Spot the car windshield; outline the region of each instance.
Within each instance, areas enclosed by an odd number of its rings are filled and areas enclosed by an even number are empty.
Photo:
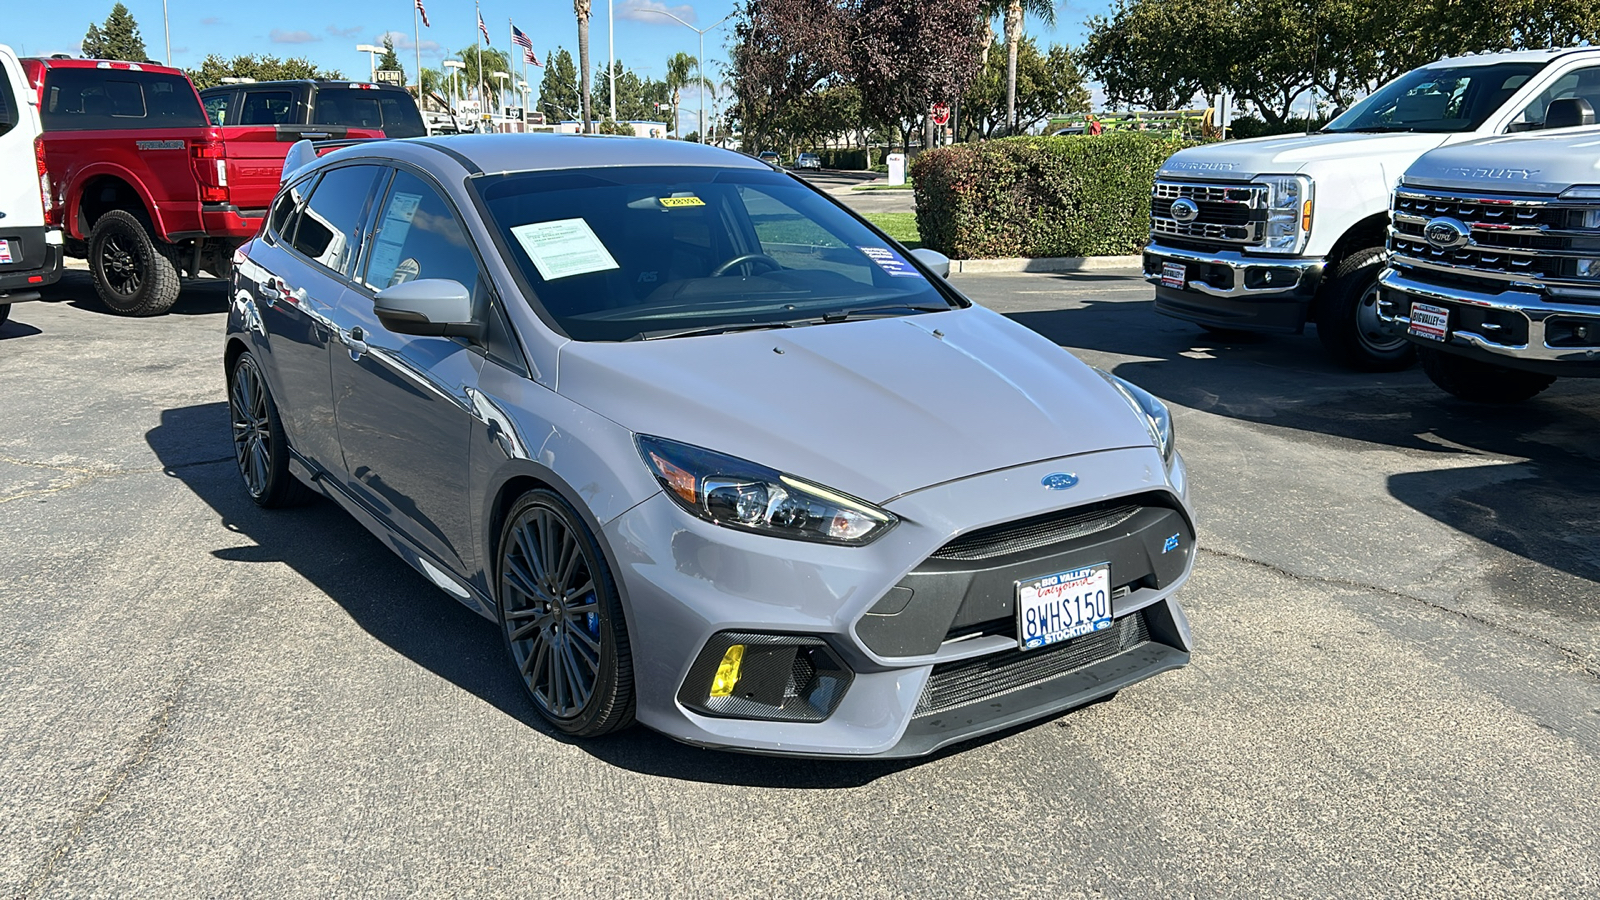
[[[1384,86],[1329,123],[1322,130],[1326,132],[1462,132],[1474,130],[1543,67],[1544,63],[1520,62],[1441,68],[1424,68],[1411,71]]]
[[[938,289],[896,246],[823,197],[786,175],[766,170],[676,166],[612,168],[486,175],[473,179],[496,230],[533,293],[529,299],[574,340],[615,341],[802,324],[950,309],[957,300]]]

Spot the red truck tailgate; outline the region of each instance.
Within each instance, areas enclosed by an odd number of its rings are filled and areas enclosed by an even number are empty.
[[[284,160],[290,147],[299,140],[350,139],[382,138],[385,134],[381,130],[323,126],[288,125],[284,126],[250,126],[225,126],[220,129],[225,147],[227,182],[231,204],[247,215],[255,216],[262,213],[277,193]]]

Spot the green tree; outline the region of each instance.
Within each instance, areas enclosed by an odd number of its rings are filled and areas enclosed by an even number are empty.
[[[1053,45],[1046,54],[1041,54],[1033,38],[1024,36],[1016,48],[1015,127],[1021,131],[1029,131],[1053,114],[1088,112],[1090,106],[1090,96],[1081,73],[1069,50]],[[991,45],[982,69],[962,97],[960,109],[962,136],[988,138],[1009,130],[1007,122],[1013,116],[1008,109],[1008,49],[997,43]]]
[[[1030,13],[1048,26],[1055,26],[1055,0],[984,0],[983,11],[986,20],[999,16],[1003,18],[1004,37],[1007,49],[1007,98],[1006,102],[1008,131],[1020,130],[1017,115],[1017,78],[1018,58],[1025,14]]]
[[[670,94],[670,102],[672,106],[672,129],[681,139],[681,89],[691,84],[699,84],[703,81],[698,70],[698,63],[695,57],[685,52],[680,51],[669,57],[666,62],[666,76],[665,83]],[[706,86],[701,83],[701,89],[705,90]]]
[[[894,127],[899,132],[901,147],[908,147],[910,135],[920,123],[931,130],[928,113],[932,104],[958,99],[979,68],[982,43],[980,0],[861,0],[853,10],[850,48],[850,78],[859,89],[865,118]]]
[[[545,69],[539,88],[539,110],[543,112],[549,124],[579,119],[582,109],[578,83],[578,76],[571,54],[562,47],[552,54],[547,52]]]
[[[665,82],[641,78],[634,72],[626,68],[622,61],[618,60],[615,67],[617,112],[620,122],[635,120],[659,120],[661,111],[656,108],[656,103],[666,103],[669,97]],[[599,96],[608,96],[610,89],[610,77],[603,67],[596,71],[595,90]],[[627,133],[633,134],[630,128]]]
[[[456,53],[466,67],[460,71],[467,97],[476,94],[481,83],[483,93],[484,113],[489,113],[500,105],[500,83],[492,74],[498,71],[511,72],[509,57],[505,51],[473,44]]]
[[[575,16],[577,20],[579,31],[579,56],[578,69],[581,78],[580,89],[583,129],[586,133],[592,131],[592,120],[589,37],[589,26],[591,14],[591,0],[573,0]]]
[[[395,51],[392,37],[386,34],[383,39],[384,52],[377,62],[376,69],[380,71],[399,71],[402,76],[402,84],[404,80],[404,69]]]
[[[82,44],[82,55],[86,58],[144,62],[147,58],[147,51],[134,18],[123,3],[116,2],[102,25],[98,27],[91,22]]]
[[[262,81],[320,78],[338,80],[345,76],[338,70],[324,70],[306,58],[291,58],[286,60],[270,55],[242,55],[227,59],[214,54],[207,56],[198,68],[186,70],[192,82],[201,89],[220,85],[224,77],[247,78]]]

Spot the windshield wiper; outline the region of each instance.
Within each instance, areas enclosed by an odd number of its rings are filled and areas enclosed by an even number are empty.
[[[824,313],[819,319],[823,322],[828,323],[870,318],[880,318],[892,313],[903,311],[924,312],[938,312],[948,311],[954,308],[946,305],[937,306],[925,304],[889,304],[878,306],[855,308]]]
[[[1327,129],[1322,129],[1317,133],[1387,133],[1410,132],[1416,130],[1414,127],[1401,125],[1375,125],[1363,127],[1343,128],[1331,131]]]
[[[769,323],[725,324],[677,329],[672,329],[642,332],[627,340],[651,340],[690,336],[708,335],[735,332],[777,329],[798,327],[812,323],[812,321],[781,321]]]

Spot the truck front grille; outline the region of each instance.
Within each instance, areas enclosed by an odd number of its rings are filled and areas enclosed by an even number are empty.
[[[1240,184],[1206,184],[1166,181],[1156,181],[1153,190],[1151,210],[1151,233],[1153,238],[1164,236],[1194,242],[1241,246],[1259,244],[1263,242],[1266,214],[1266,189],[1263,185]],[[1199,215],[1191,222],[1178,222],[1171,214],[1173,202],[1181,198],[1191,200],[1199,209]]]

